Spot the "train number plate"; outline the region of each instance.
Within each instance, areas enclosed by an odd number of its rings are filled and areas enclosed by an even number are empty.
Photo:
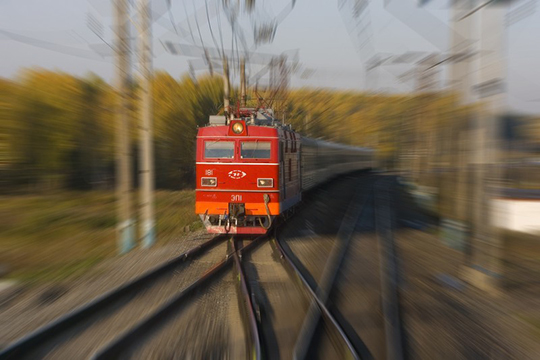
[[[243,200],[242,195],[231,195],[231,202],[241,202]]]

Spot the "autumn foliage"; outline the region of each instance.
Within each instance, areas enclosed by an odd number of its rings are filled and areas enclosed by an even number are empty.
[[[111,189],[114,183],[116,93],[111,85],[95,75],[79,78],[65,73],[34,69],[25,72],[14,80],[0,79],[0,176],[3,192],[34,191],[63,188],[76,189]],[[386,95],[318,89],[298,89],[289,91],[286,98],[277,103],[282,117],[304,135],[353,145],[377,148],[378,163],[385,168],[405,168],[419,171],[428,164],[451,161],[452,154],[456,154],[455,141],[466,126],[468,108],[457,108],[454,96],[441,94],[403,95]],[[218,113],[222,107],[223,89],[221,77],[202,77],[195,81],[188,77],[177,79],[166,73],[156,72],[153,83],[154,107],[154,135],[156,182],[158,188],[178,189],[192,186],[194,165],[194,142],[197,126],[205,126],[209,115]],[[134,169],[133,178],[137,184],[138,128],[138,94],[136,80],[131,89],[131,133]],[[233,104],[238,92],[233,90]],[[256,97],[249,93],[253,103]]]

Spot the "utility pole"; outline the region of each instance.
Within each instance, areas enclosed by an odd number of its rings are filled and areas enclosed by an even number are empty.
[[[414,130],[415,135],[413,169],[413,180],[419,184],[428,169],[428,164],[430,160],[428,149],[429,139],[433,136],[434,130],[429,122],[430,114],[426,114],[426,102],[431,100],[425,98],[428,94],[437,91],[439,70],[437,65],[441,59],[438,53],[432,53],[423,58],[415,64],[416,80],[416,91],[418,98],[418,107],[416,111]],[[429,131],[420,131],[427,126]],[[427,132],[428,138],[425,137]]]
[[[227,58],[225,54],[223,54],[223,71],[224,93],[224,113],[228,124],[230,112],[230,88],[229,69],[228,62]]]
[[[450,21],[452,26],[451,37],[451,53],[455,59],[450,63],[449,80],[450,89],[455,92],[458,97],[459,104],[468,104],[472,102],[473,81],[471,67],[471,60],[469,55],[473,52],[472,46],[473,42],[473,26],[474,14],[468,15],[473,8],[475,0],[454,0]]]
[[[279,90],[276,96],[277,96],[279,102],[279,106],[282,112],[283,116],[283,124],[286,120],[286,100],[288,91],[289,81],[289,69],[287,65],[287,60],[286,56],[282,54],[279,58]]]
[[[471,162],[469,148],[472,144],[471,124],[476,114],[465,114],[466,118],[456,124],[457,128],[456,141],[447,141],[448,146],[453,147],[456,154],[449,159],[452,168],[457,167],[456,176],[448,180],[446,184],[455,184],[455,192],[447,199],[448,206],[451,210],[447,224],[449,231],[454,236],[449,236],[455,247],[463,251],[465,266],[471,266],[471,255],[473,238],[469,234],[468,230],[473,222],[467,212],[474,207],[467,195],[468,193],[474,196],[468,181],[468,174],[471,168],[467,165]],[[477,15],[471,14],[476,0],[454,0],[450,22],[452,27],[450,43],[450,53],[452,59],[449,70],[449,88],[457,98],[457,104],[460,108],[474,102],[473,89],[472,53],[478,52],[473,49],[473,39],[478,38],[472,34],[475,29],[474,25]]]
[[[116,86],[118,103],[116,105],[116,178],[117,214],[117,233],[120,253],[125,253],[131,250],[134,246],[134,221],[131,200],[132,181],[131,180],[131,162],[132,158],[130,149],[129,128],[129,95],[131,78],[130,61],[129,28],[129,7],[128,0],[114,0],[115,28],[116,42],[115,46],[116,78]]]
[[[473,282],[482,289],[491,290],[497,287],[499,279],[502,274],[501,260],[502,244],[496,221],[497,217],[495,199],[501,186],[499,165],[500,151],[500,131],[501,117],[506,109],[506,76],[505,31],[505,17],[507,6],[502,2],[496,2],[480,9],[481,20],[480,33],[480,58],[479,83],[476,87],[480,100],[483,104],[481,112],[476,118],[475,130],[477,134],[474,144],[474,161],[477,168],[475,172],[475,193],[480,194],[475,204],[475,219],[474,239],[472,259],[476,270],[471,272]]]
[[[506,6],[501,2],[485,2],[477,7],[475,0],[460,0],[453,5],[462,7],[454,10],[455,25],[461,31],[453,31],[462,36],[463,41],[452,40],[453,52],[466,58],[471,54],[471,35],[475,18],[479,18],[479,52],[478,84],[472,87],[470,64],[467,60],[453,63],[451,70],[451,86],[459,95],[459,103],[466,104],[473,102],[473,89],[482,105],[481,111],[476,112],[471,122],[468,138],[470,142],[470,159],[473,175],[472,199],[471,203],[472,213],[470,217],[472,228],[467,251],[466,264],[463,273],[469,282],[484,290],[494,290],[502,273],[501,260],[502,244],[496,222],[495,200],[500,184],[498,162],[500,154],[499,140],[500,132],[500,119],[506,107],[506,56],[504,48]],[[466,175],[465,164],[460,164],[460,169],[458,194],[464,199],[464,179]],[[463,203],[457,205],[459,215],[464,218],[465,207]]]
[[[149,0],[139,0],[138,6],[139,18],[138,30],[139,68],[141,79],[140,89],[141,95],[140,123],[139,127],[140,131],[140,187],[140,237],[143,248],[148,248],[154,244],[155,240],[154,195],[154,169],[153,146],[153,108],[152,85],[153,74],[152,53],[151,11]]]
[[[240,72],[241,92],[241,105],[242,107],[246,107],[246,101],[247,97],[246,90],[246,86],[245,65],[245,59],[243,56],[240,61]]]

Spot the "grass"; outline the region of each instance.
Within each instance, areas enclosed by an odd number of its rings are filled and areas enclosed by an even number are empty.
[[[63,192],[54,194],[0,197],[0,268],[6,268],[8,272],[7,277],[30,282],[55,281],[82,274],[99,262],[117,254],[116,241],[116,211],[114,194],[109,192]],[[192,230],[202,227],[194,212],[195,191],[157,191],[156,198],[157,245],[165,243],[178,236],[188,224]]]
[[[521,320],[525,322],[531,326],[535,336],[539,338],[540,338],[540,318],[529,315],[531,314],[523,313],[517,313],[516,316]]]

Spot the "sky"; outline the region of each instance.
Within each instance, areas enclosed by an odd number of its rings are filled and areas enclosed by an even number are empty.
[[[301,79],[302,70],[292,76],[291,83],[293,87],[306,86],[361,90],[403,92],[411,91],[415,84],[410,80],[403,82],[397,77],[411,68],[407,66],[384,66],[366,76],[364,66],[367,60],[376,53],[398,54],[408,51],[434,52],[448,50],[448,38],[449,0],[433,0],[423,8],[416,7],[417,0],[365,0],[369,5],[362,14],[367,42],[360,46],[358,37],[352,35],[347,21],[352,19],[351,12],[339,10],[339,3],[353,4],[355,0],[344,1],[332,0],[297,0],[291,12],[279,25],[273,43],[256,48],[257,52],[278,54],[285,52],[291,54],[298,50],[300,68],[316,70],[309,79]],[[59,70],[81,76],[93,71],[111,82],[114,74],[113,58],[99,56],[93,49],[107,50],[107,45],[88,28],[88,15],[103,25],[102,38],[112,44],[112,12],[110,0],[0,0],[0,76],[12,78],[18,76],[24,68],[40,67]],[[511,111],[527,113],[540,113],[540,72],[537,65],[540,59],[540,17],[535,0],[515,0],[508,11],[520,20],[507,27],[507,78],[509,86],[508,105]],[[171,13],[164,12],[166,0],[154,0],[154,10],[164,14],[153,28],[155,56],[154,67],[178,78],[188,70],[188,60],[197,58],[168,54],[160,43],[166,40],[182,43],[200,43],[192,16],[190,24],[195,34],[194,38],[178,36],[171,24],[181,22],[187,29],[186,15],[206,6],[206,0],[172,0]],[[255,3],[260,7],[253,20],[245,18],[245,22],[272,18],[289,4],[289,0],[259,0]],[[214,46],[204,14],[200,19],[201,36],[206,46]],[[230,48],[230,33],[223,13],[220,18],[222,26],[225,48]],[[211,16],[214,33],[217,39],[217,17]],[[214,3],[222,0],[207,0],[211,10]],[[249,70],[253,74],[258,70],[255,66]],[[441,86],[446,74],[443,69]]]

